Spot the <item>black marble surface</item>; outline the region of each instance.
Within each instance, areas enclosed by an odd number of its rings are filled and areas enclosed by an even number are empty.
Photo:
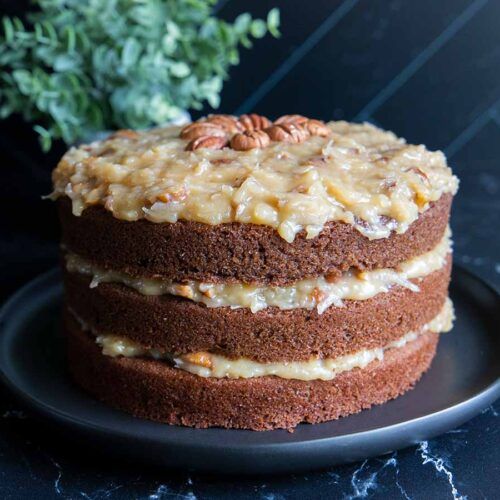
[[[275,4],[281,7],[283,23],[281,40],[259,40],[253,51],[242,54],[242,64],[231,72],[232,80],[223,90],[221,112],[245,112],[251,110],[274,116],[295,111],[325,119],[368,119],[411,140],[444,150],[461,181],[460,191],[455,201],[452,222],[455,244],[455,260],[500,290],[500,168],[498,162],[500,155],[500,33],[498,29],[500,2],[493,0],[369,0],[319,0],[311,3],[298,0],[263,0],[259,2],[220,1],[219,14],[229,19],[244,9],[261,15]],[[401,498],[406,499],[499,498],[498,481],[500,474],[500,401],[466,424],[435,439],[389,455],[324,471],[276,477],[228,478],[155,469],[105,456],[91,442],[83,449],[66,438],[63,442],[56,431],[25,411],[10,395],[0,388],[0,498],[72,498],[95,499],[134,498],[152,499],[237,498],[283,499],[296,498]],[[2,165],[0,172],[0,302],[23,283],[57,263],[57,228],[53,206],[39,198],[50,190],[50,170],[65,147],[60,144],[48,155],[40,153],[34,133],[17,117],[0,123],[0,150]],[[0,7],[21,14],[27,0],[0,0]]]
[[[59,443],[56,435],[46,434],[38,422],[4,401],[0,429],[0,497],[6,499],[32,498],[111,499],[133,498],[148,499],[256,498],[266,500],[309,498],[400,498],[405,499],[498,498],[498,446],[500,429],[498,423],[500,404],[494,405],[465,425],[438,438],[392,454],[350,465],[340,466],[325,471],[276,477],[225,478],[186,472],[173,472],[150,469],[146,470],[138,464],[127,464],[101,457],[99,451],[74,449],[70,443]]]

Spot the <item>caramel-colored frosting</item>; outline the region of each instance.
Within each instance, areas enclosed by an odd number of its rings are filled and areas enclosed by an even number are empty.
[[[71,200],[74,214],[79,216],[87,206],[102,205],[119,219],[133,221],[143,218],[157,223],[190,220],[214,225],[231,222],[262,224],[274,227],[286,241],[292,242],[298,232],[305,230],[307,238],[314,238],[328,221],[342,221],[352,225],[368,238],[381,238],[389,236],[392,230],[402,234],[414,220],[444,193],[455,193],[459,184],[441,152],[431,152],[423,146],[409,145],[394,135],[368,124],[351,124],[344,122],[330,122],[328,134],[309,136],[298,143],[270,140],[268,145],[243,151],[230,148],[185,150],[189,140],[180,137],[181,127],[158,128],[143,132],[121,131],[105,140],[71,149],[66,153],[53,173],[54,192],[52,197],[68,196]]]

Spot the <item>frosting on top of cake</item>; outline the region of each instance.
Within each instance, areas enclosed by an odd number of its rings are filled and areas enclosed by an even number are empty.
[[[219,135],[194,138],[181,127],[158,128],[143,132],[121,131],[104,140],[72,148],[63,157],[53,173],[53,199],[66,195],[71,199],[73,213],[78,216],[88,206],[101,205],[119,219],[133,221],[143,218],[158,223],[182,220],[196,221],[212,225],[233,222],[271,225],[287,242],[292,242],[298,232],[305,230],[307,239],[317,236],[328,221],[342,221],[352,225],[370,239],[389,237],[392,231],[403,233],[430,204],[446,193],[455,193],[459,182],[447,165],[444,153],[428,151],[423,145],[410,145],[390,132],[384,131],[369,124],[353,124],[341,121],[327,123],[327,131],[320,128],[321,136],[285,127],[269,132],[265,141],[249,129],[237,134],[240,142]],[[203,120],[200,128],[208,128]]]

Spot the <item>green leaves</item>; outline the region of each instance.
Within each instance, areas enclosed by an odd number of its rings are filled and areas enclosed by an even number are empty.
[[[27,119],[34,122],[43,148],[48,150],[53,139],[61,138],[69,144],[100,129],[121,127],[142,128],[163,123],[177,117],[183,109],[200,109],[205,101],[214,108],[219,105],[223,80],[227,78],[229,66],[239,64],[239,46],[251,47],[253,39],[260,39],[268,33],[279,37],[279,11],[272,8],[266,20],[254,19],[248,14],[240,14],[232,24],[212,16],[211,9],[216,0],[43,0],[36,0],[39,10],[29,15],[26,24],[16,18],[3,18],[0,39],[0,118],[19,112]]]
[[[267,19],[267,27],[270,34],[274,37],[279,37],[280,35],[279,29],[280,21],[280,14],[278,9],[277,8],[273,8],[268,14]]]

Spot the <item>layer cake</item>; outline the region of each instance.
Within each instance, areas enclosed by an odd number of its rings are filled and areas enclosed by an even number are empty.
[[[67,337],[69,368],[76,382],[98,399],[143,418],[179,425],[267,430],[336,419],[397,397],[412,387],[432,363],[440,333],[452,328],[453,310],[448,295],[451,261],[450,206],[458,185],[442,153],[415,146],[369,124],[327,123],[297,115],[286,115],[274,121],[254,114],[241,116],[213,115],[183,127],[166,127],[141,132],[122,130],[103,140],[68,150],[53,173],[53,199],[57,199],[62,229],[62,263],[65,286],[64,326]]]

